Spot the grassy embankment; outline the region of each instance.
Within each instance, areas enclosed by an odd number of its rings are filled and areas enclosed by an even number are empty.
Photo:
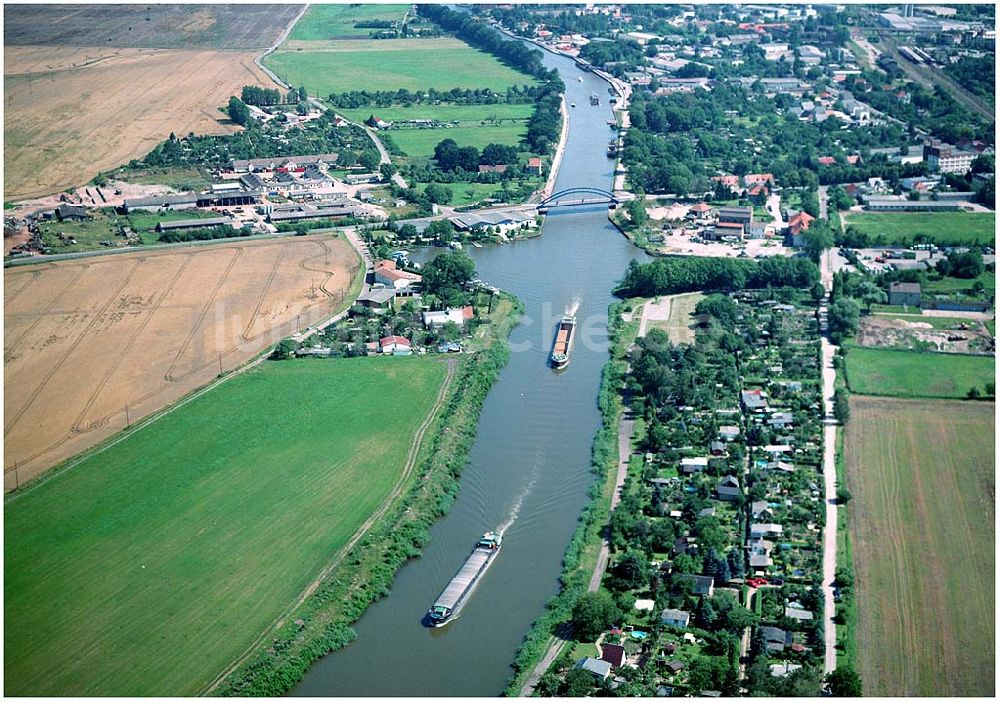
[[[594,440],[592,452],[593,470],[597,478],[590,491],[591,501],[581,515],[579,524],[564,555],[559,593],[548,602],[545,613],[533,623],[517,652],[512,666],[515,672],[508,681],[504,695],[516,696],[533,669],[542,657],[557,627],[570,619],[572,608],[577,598],[586,591],[598,558],[602,541],[601,534],[610,517],[610,505],[618,464],[618,421],[623,408],[620,391],[626,372],[625,351],[637,335],[642,300],[631,299],[612,304],[609,309],[609,334],[611,357],[603,370],[598,402],[602,417],[601,426]],[[637,310],[631,321],[625,322],[621,316],[622,312],[633,307]]]
[[[919,212],[885,213],[871,212],[859,213],[851,212],[844,215],[845,226],[852,226],[871,235],[884,237],[884,244],[910,245],[918,235],[930,236],[940,245],[955,245],[975,242],[984,245],[993,245],[995,240],[995,213],[974,212],[951,212],[935,213]]]
[[[918,401],[854,396],[846,439],[846,475],[852,494],[848,558],[853,549],[857,597],[857,650],[853,657],[865,684],[865,694],[877,696],[993,695],[995,691],[994,520],[995,466],[994,403],[960,402],[948,400]],[[851,660],[853,648],[848,644],[846,659]]]
[[[874,348],[850,347],[846,357],[846,373],[848,386],[853,393],[901,397],[964,398],[971,387],[976,387],[983,391],[985,383],[995,381],[994,357],[988,356],[916,352]]]
[[[355,359],[267,363],[201,396],[6,503],[5,556],[7,616],[5,671],[8,693],[43,695],[198,693],[264,631],[276,641],[229,680],[225,691],[276,695],[292,686],[313,659],[353,638],[349,626],[371,600],[387,592],[394,570],[426,540],[426,527],[451,503],[485,394],[506,358],[506,336],[519,310],[517,303],[507,297],[495,312],[494,341],[486,350],[463,358],[445,402],[421,445],[416,469],[386,514],[344,558],[345,568],[334,570],[274,633],[269,628],[389,495],[399,480],[415,432],[433,406],[446,370],[443,359]],[[393,412],[369,400],[373,397],[393,397]],[[350,364],[350,373],[333,372]]]

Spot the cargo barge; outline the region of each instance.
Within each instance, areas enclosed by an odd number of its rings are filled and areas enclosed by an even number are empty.
[[[576,323],[576,316],[566,316],[561,319],[557,327],[552,349],[550,356],[550,362],[553,368],[559,369],[564,368],[569,364],[569,357],[572,347]]]
[[[502,534],[490,531],[484,534],[463,566],[434,603],[428,613],[429,623],[434,627],[441,627],[456,618],[477,584],[498,555],[502,544]]]

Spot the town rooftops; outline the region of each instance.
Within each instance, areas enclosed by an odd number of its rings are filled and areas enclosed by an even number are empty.
[[[186,204],[195,205],[199,199],[198,193],[185,193],[177,195],[162,195],[140,198],[128,199],[124,200],[124,205],[126,209],[141,207],[157,207]]]
[[[690,613],[684,610],[672,609],[665,609],[661,615],[661,620],[663,623],[672,622],[682,622],[681,626],[687,626],[690,619]]]
[[[409,347],[411,344],[407,338],[396,335],[389,335],[391,336],[384,337],[379,340],[379,343],[383,348],[392,345],[405,346]]]
[[[811,621],[813,618],[813,614],[807,610],[789,606],[785,606],[784,616],[789,618],[804,621]]]
[[[231,167],[233,171],[264,170],[291,166],[304,167],[321,163],[330,164],[336,163],[339,154],[333,153],[326,154],[275,157],[252,159],[235,159],[231,161]]]
[[[64,203],[58,206],[55,210],[55,214],[60,220],[77,218],[82,219],[87,217],[86,209],[84,206],[72,205]]]
[[[890,292],[895,293],[914,293],[919,294],[921,291],[921,287],[919,283],[911,283],[895,282],[890,284]]]

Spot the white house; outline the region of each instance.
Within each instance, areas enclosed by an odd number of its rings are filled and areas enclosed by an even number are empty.
[[[421,282],[422,278],[419,274],[397,269],[395,261],[387,260],[381,260],[376,263],[374,271],[374,277],[375,283],[393,287],[398,290],[409,287],[412,284]]]

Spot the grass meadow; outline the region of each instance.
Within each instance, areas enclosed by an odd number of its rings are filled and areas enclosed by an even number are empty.
[[[851,398],[851,417],[847,425],[845,462],[850,493],[850,524],[858,615],[857,662],[867,696],[993,696],[995,642],[994,403],[889,399],[857,396]]]
[[[395,90],[403,88],[413,91],[423,89],[488,88],[501,92],[511,85],[533,83],[530,77],[504,65],[491,56],[453,38],[430,38],[424,39],[363,40],[290,42],[267,58],[264,62],[284,80],[293,85],[305,85],[310,93],[324,97],[330,94],[355,90]]]
[[[290,41],[307,41],[328,40],[340,37],[368,37],[376,29],[355,27],[355,22],[378,20],[399,21],[410,6],[403,4],[370,4],[366,5],[328,4],[316,4],[310,6],[306,13],[295,26],[289,37]]]
[[[526,124],[534,110],[533,104],[497,104],[493,105],[415,105],[411,107],[398,106],[389,108],[369,107],[337,110],[340,114],[357,121],[363,121],[373,114],[387,121],[399,123],[409,120],[430,119],[445,122],[459,122],[454,126],[433,128],[395,127],[385,133],[411,158],[422,159],[432,157],[436,145],[445,138],[454,139],[460,146],[472,146],[481,149],[490,143],[517,146],[528,130]]]
[[[850,390],[858,394],[903,397],[951,398],[964,398],[971,387],[976,386],[982,391],[985,383],[995,381],[995,362],[993,356],[983,356],[937,353],[924,353],[873,348],[851,347],[846,358],[847,379]]]
[[[885,243],[894,243],[902,245],[910,245],[918,234],[931,237],[940,245],[953,245],[974,242],[984,245],[993,245],[995,238],[995,213],[973,212],[955,212],[933,213],[922,212],[880,213],[874,212],[858,213],[852,212],[845,215],[845,224],[875,236],[881,235],[885,237]]]
[[[401,474],[414,433],[433,406],[447,367],[442,361],[417,357],[268,362],[187,403],[117,443],[6,502],[4,542],[5,614],[5,693],[20,696],[195,695],[243,651],[291,603],[391,491]]]

